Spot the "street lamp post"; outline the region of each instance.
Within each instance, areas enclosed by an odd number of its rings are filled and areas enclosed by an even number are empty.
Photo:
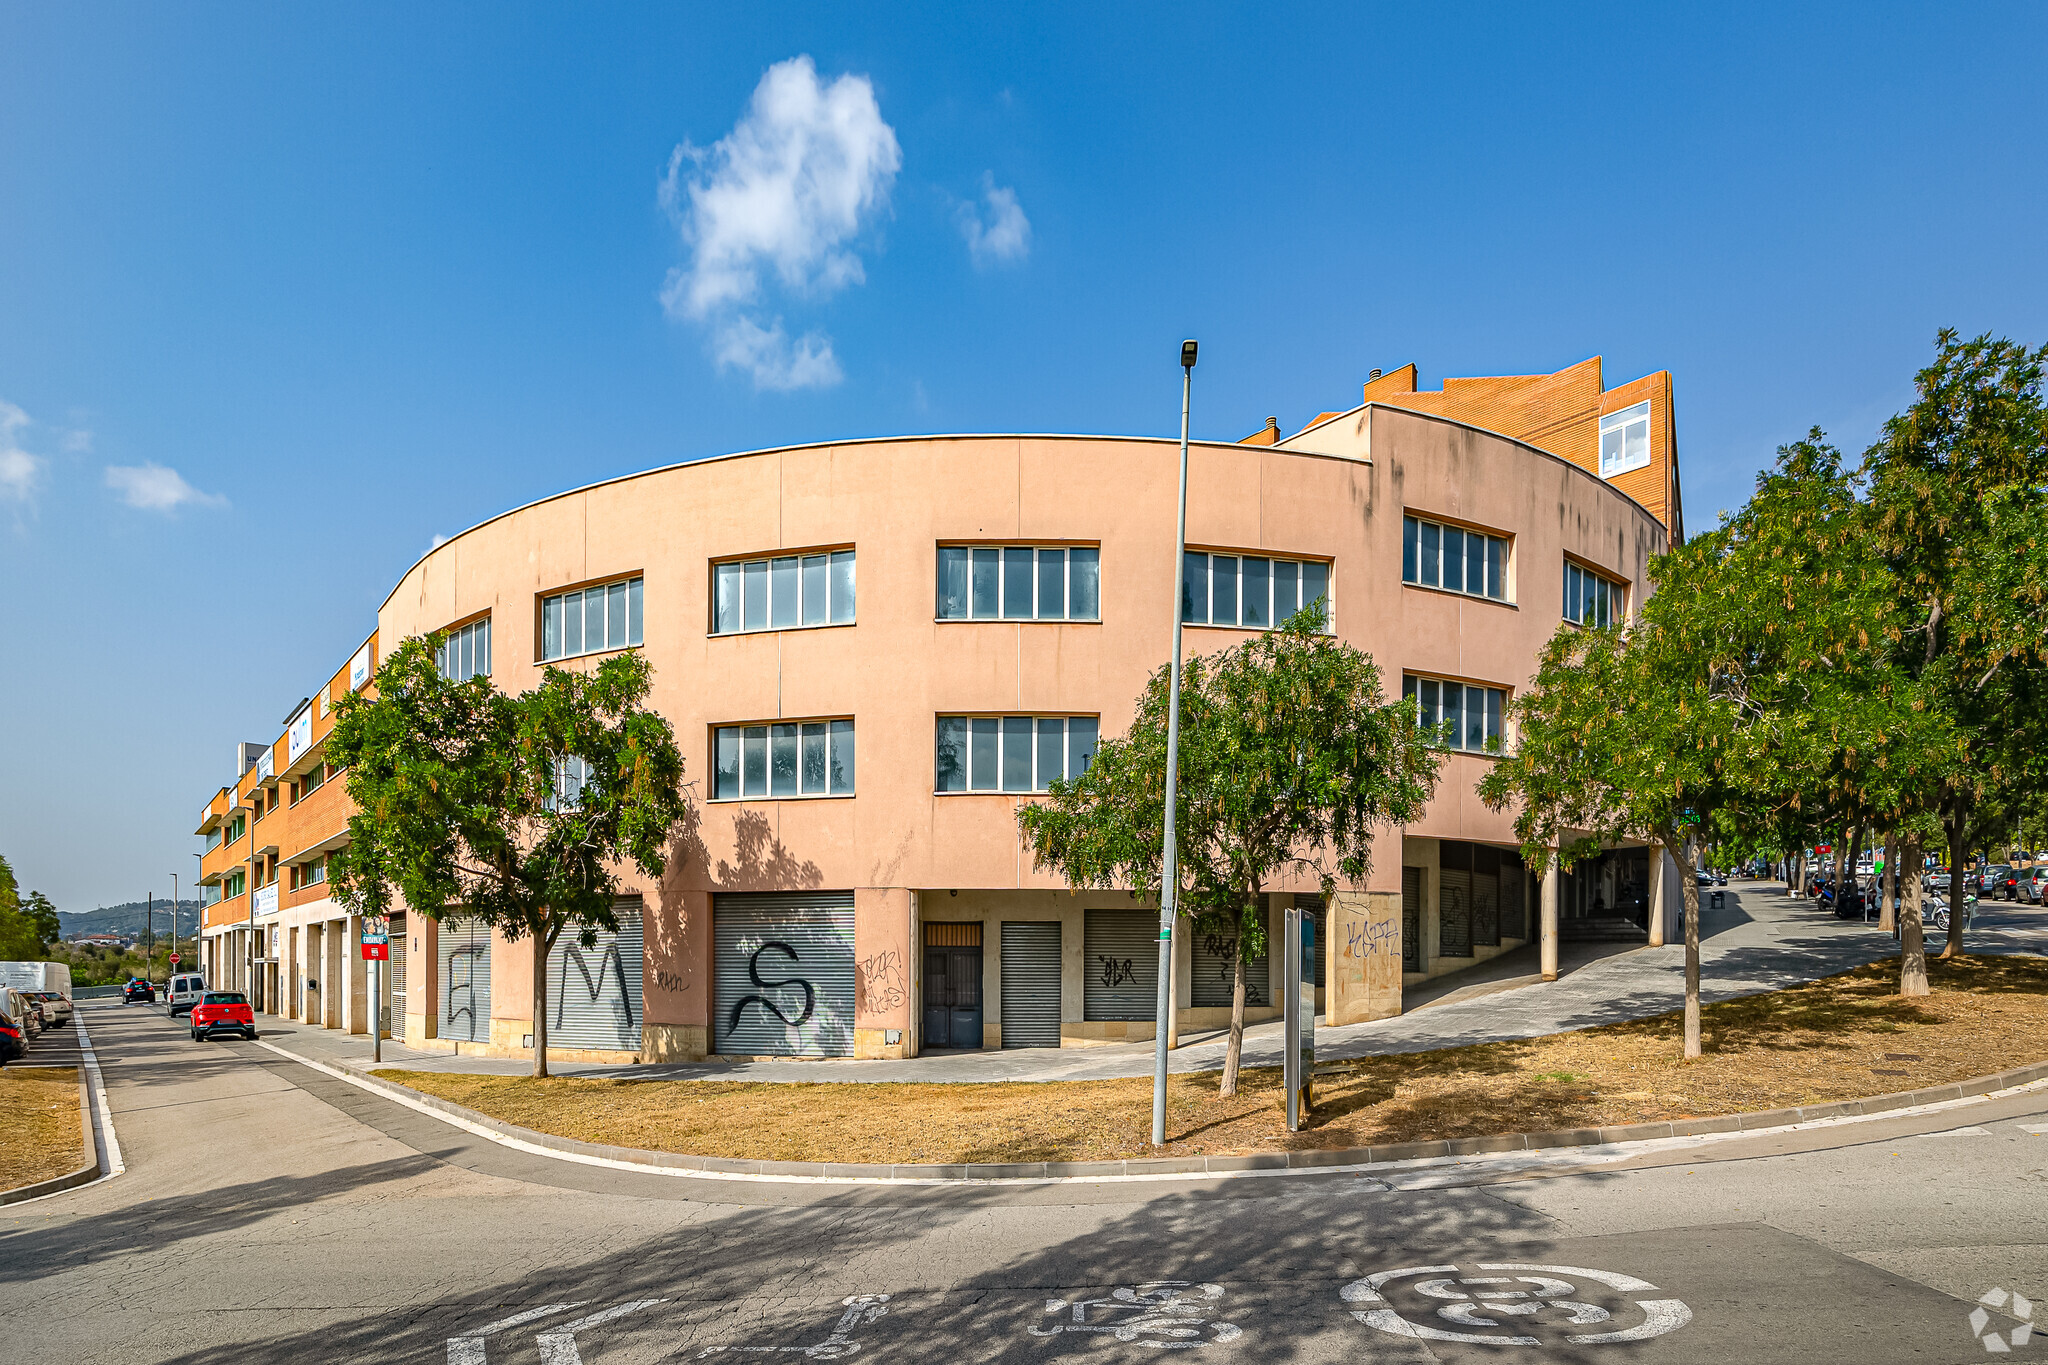
[[[1197,359],[1197,342],[1191,338],[1182,343],[1183,397],[1179,466],[1176,547],[1170,579],[1172,603],[1172,653],[1167,744],[1157,1007],[1155,1018],[1155,1066],[1151,1144],[1163,1147],[1165,1136],[1169,1022],[1173,1008],[1172,973],[1178,878],[1176,832],[1178,745],[1182,659],[1181,581],[1185,556],[1191,375]]]

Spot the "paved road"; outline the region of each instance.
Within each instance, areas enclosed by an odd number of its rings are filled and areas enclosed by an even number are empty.
[[[1975,1299],[1996,1288],[2048,1300],[2048,1091],[1841,1130],[1750,1137],[1715,1149],[1532,1171],[1475,1163],[1360,1176],[912,1189],[703,1181],[577,1166],[496,1146],[245,1043],[196,1044],[156,1013],[88,1010],[128,1166],[126,1176],[0,1213],[0,1361],[631,1364],[721,1356],[894,1361],[1157,1361],[1159,1346],[1194,1346],[1213,1361],[1948,1362],[1986,1358],[1968,1326]],[[2012,1300],[1983,1329],[2010,1332]]]

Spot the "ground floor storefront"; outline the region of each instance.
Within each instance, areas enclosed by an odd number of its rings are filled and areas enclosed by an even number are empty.
[[[545,1023],[550,1055],[567,1062],[686,1061],[710,1057],[897,1058],[964,1049],[1075,1048],[1155,1038],[1159,971],[1157,904],[1128,892],[954,888],[849,887],[628,896],[617,903],[617,930],[564,934],[548,954]],[[1644,848],[1615,849],[1538,878],[1512,847],[1410,836],[1402,841],[1397,887],[1335,892],[1276,891],[1260,896],[1259,935],[1183,920],[1173,940],[1169,1042],[1228,1025],[1242,957],[1245,1018],[1254,1023],[1280,1016],[1282,920],[1296,906],[1316,928],[1307,970],[1326,1022],[1348,1024],[1402,1013],[1406,991],[1536,944],[1552,976],[1560,939],[1598,934],[1661,942],[1666,920],[1646,913],[1651,900],[1675,902],[1675,884]],[[502,1057],[530,1055],[534,1040],[533,945],[462,918],[398,914],[390,925],[389,959],[374,973],[384,1033],[421,1049]],[[202,948],[209,981],[250,992],[261,1012],[328,1028],[367,1032],[373,973],[360,955],[361,921],[327,899],[209,932]]]

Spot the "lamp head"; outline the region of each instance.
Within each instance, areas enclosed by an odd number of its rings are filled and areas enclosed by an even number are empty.
[[[1182,342],[1180,363],[1185,368],[1191,369],[1195,366],[1197,354],[1197,342],[1193,339],[1189,339]]]

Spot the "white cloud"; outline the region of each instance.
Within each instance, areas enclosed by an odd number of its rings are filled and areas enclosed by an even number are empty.
[[[1019,263],[1029,255],[1031,242],[1031,226],[1013,189],[994,185],[992,173],[984,172],[981,204],[961,203],[955,211],[958,223],[976,268]]]
[[[193,487],[173,469],[150,461],[140,466],[109,466],[104,473],[106,485],[119,493],[128,506],[142,510],[170,512],[185,504],[219,506],[227,504],[224,496],[202,493]]]
[[[450,541],[451,537],[436,532],[432,537],[430,550],[437,549]]]
[[[48,461],[21,448],[18,434],[32,421],[24,410],[0,399],[0,498],[26,503],[32,498]]]
[[[885,210],[902,154],[893,130],[883,119],[869,79],[848,74],[822,84],[810,56],[802,55],[771,66],[757,86],[745,114],[728,135],[706,150],[683,144],[674,149],[659,196],[677,229],[689,260],[670,271],[660,298],[670,316],[709,324],[718,367],[747,369],[758,388],[783,389],[834,385],[842,376],[828,337],[813,330],[792,344],[780,320],[766,321],[759,310],[768,282],[797,298],[822,299],[865,279],[862,262],[852,243],[864,226]]]

